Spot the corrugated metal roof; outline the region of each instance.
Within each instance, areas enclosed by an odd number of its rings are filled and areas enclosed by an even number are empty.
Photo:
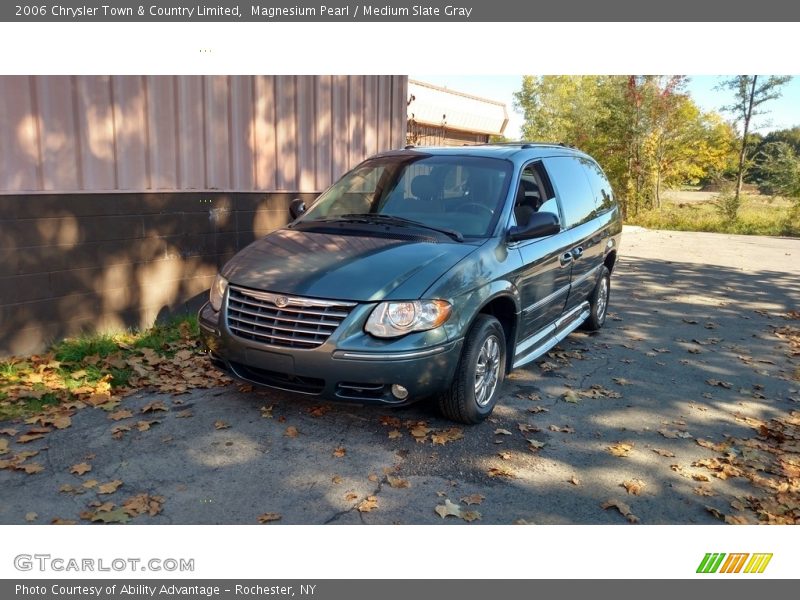
[[[502,135],[509,120],[505,103],[460,92],[414,80],[409,80],[408,89],[410,102],[408,106],[408,119],[421,123],[465,131],[495,135]]]

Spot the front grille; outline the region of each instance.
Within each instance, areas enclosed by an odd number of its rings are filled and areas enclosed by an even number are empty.
[[[350,303],[289,296],[229,286],[227,312],[227,324],[232,333],[238,337],[274,346],[305,349],[315,348],[324,343],[348,315],[356,303]]]

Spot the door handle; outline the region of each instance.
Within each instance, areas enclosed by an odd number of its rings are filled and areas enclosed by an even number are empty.
[[[560,258],[560,262],[561,266],[565,266],[572,262],[573,258],[573,256],[571,252],[567,252],[563,254],[562,254]]]
[[[582,256],[583,250],[583,248],[579,246],[573,249],[572,249],[571,253],[573,257],[576,261],[578,259]]]

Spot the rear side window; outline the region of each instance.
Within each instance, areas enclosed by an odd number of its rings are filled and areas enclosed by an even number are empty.
[[[599,165],[593,161],[585,159],[581,159],[591,186],[594,192],[596,207],[598,214],[608,211],[613,207],[614,203],[613,192],[611,186]]]
[[[596,217],[595,196],[584,168],[579,159],[572,157],[553,157],[545,159],[545,166],[556,189],[564,213],[565,227],[569,228],[586,222]]]

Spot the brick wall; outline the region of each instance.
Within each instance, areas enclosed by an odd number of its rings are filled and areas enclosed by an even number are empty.
[[[151,325],[157,318],[198,307],[218,269],[239,249],[288,221],[288,206],[291,199],[298,196],[310,201],[315,194],[180,192],[170,193],[19,195],[0,195],[0,356],[27,354],[43,350],[52,341],[84,331],[113,330]]]

